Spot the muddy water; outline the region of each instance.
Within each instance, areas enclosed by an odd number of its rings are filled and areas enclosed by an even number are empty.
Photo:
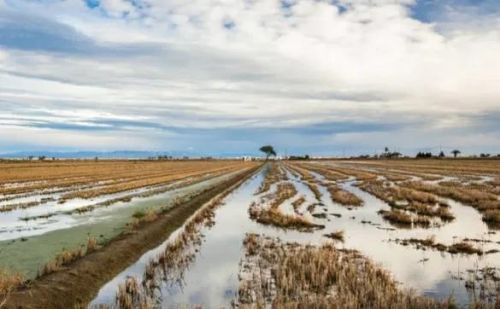
[[[355,187],[352,180],[340,184],[343,188],[352,192],[364,200],[364,206],[350,210],[345,207],[332,202],[326,188],[320,187],[322,194],[321,204],[313,212],[328,214],[326,219],[313,218],[314,222],[326,225],[324,230],[308,233],[291,230],[287,231],[256,223],[249,218],[248,207],[254,201],[259,200],[261,196],[254,195],[263,178],[262,172],[252,178],[225,199],[225,204],[216,210],[215,226],[202,229],[204,240],[193,262],[180,281],[162,284],[157,302],[159,307],[174,307],[178,305],[188,305],[200,304],[208,308],[230,307],[237,294],[239,262],[243,255],[242,243],[246,233],[258,233],[278,237],[287,241],[318,244],[327,241],[323,234],[339,230],[345,230],[345,242],[337,246],[358,250],[393,273],[394,277],[406,288],[414,289],[418,293],[437,298],[446,298],[452,295],[459,304],[466,304],[471,301],[463,282],[452,278],[457,275],[467,278],[466,270],[485,266],[500,267],[500,254],[493,254],[480,257],[476,256],[452,255],[435,251],[420,251],[410,246],[404,247],[388,240],[396,238],[425,237],[435,235],[437,241],[449,244],[464,237],[484,239],[499,242],[499,234],[488,234],[488,228],[481,220],[480,216],[473,208],[449,201],[456,220],[441,227],[426,229],[395,229],[377,214],[378,210],[389,207],[383,202]],[[118,285],[123,282],[127,276],[142,278],[146,262],[162,251],[165,245],[175,237],[171,236],[163,245],[145,254],[140,260],[102,287],[91,306],[102,304],[113,305]],[[289,172],[288,177],[296,186],[298,195],[286,202],[288,204],[302,194],[307,199],[302,211],[309,205],[318,202],[308,187]],[[484,249],[500,248],[498,243],[485,245]],[[276,185],[272,185],[271,190],[275,190]],[[290,208],[285,204],[284,209]]]
[[[72,209],[76,204],[81,205],[78,201],[69,201],[68,205],[52,205],[49,211],[54,212],[54,208],[58,210],[56,214],[50,218],[25,221],[19,219],[19,212],[27,212],[32,213],[48,211],[46,204],[32,209],[18,210],[10,212],[0,213],[0,254],[0,267],[23,273],[28,278],[33,278],[42,265],[53,259],[56,254],[64,249],[73,249],[85,244],[89,235],[95,237],[101,242],[111,239],[123,231],[131,220],[133,214],[138,210],[157,209],[161,207],[167,207],[172,204],[176,197],[181,197],[201,191],[225,180],[235,173],[232,173],[212,178],[193,184],[148,197],[141,198],[137,197],[128,202],[119,202],[106,207],[98,208],[93,211],[81,214],[65,214],[64,210]]]

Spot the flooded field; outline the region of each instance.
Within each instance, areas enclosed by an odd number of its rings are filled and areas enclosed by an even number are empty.
[[[61,251],[76,248],[87,243],[88,239],[95,239],[98,243],[103,243],[123,232],[133,222],[134,218],[142,213],[170,207],[180,199],[188,197],[225,180],[243,167],[240,162],[192,162],[188,164],[182,162],[172,163],[130,162],[111,161],[94,163],[82,162],[67,163],[19,163],[3,164],[0,189],[0,267],[20,272],[27,278],[34,278],[46,263],[50,261]]]
[[[447,186],[449,181],[459,188],[481,187],[481,192],[496,195],[498,204],[498,171],[461,173],[452,176],[446,171],[431,170],[433,173],[413,175],[411,171],[347,163],[315,162],[304,164],[271,164],[224,199],[205,222],[194,215],[191,220],[197,222],[196,228],[191,227],[189,222],[166,240],[161,246],[144,254],[141,259],[103,286],[90,307],[102,305],[125,308],[145,305],[153,307],[172,308],[187,305],[201,305],[207,308],[215,308],[251,305],[259,302],[258,296],[244,297],[245,275],[249,266],[244,247],[246,236],[254,234],[288,243],[319,246],[331,242],[338,249],[354,249],[374,263],[389,271],[401,289],[413,289],[416,294],[443,301],[453,300],[459,307],[479,302],[494,306],[499,293],[500,259],[500,237],[493,222],[488,222],[477,208],[450,198],[417,190],[400,193],[397,189],[408,188],[416,182],[434,186]],[[387,212],[396,210],[410,217],[410,224],[385,218],[383,210]],[[383,187],[393,195],[383,197],[371,188],[362,186],[375,181],[383,183]],[[260,300],[265,305],[277,305],[272,289],[267,298]],[[269,284],[276,279],[268,278],[264,281]],[[275,208],[278,214],[267,214]],[[410,206],[420,205],[417,211]],[[438,211],[439,207],[445,208],[446,212]],[[285,182],[293,189],[286,189]]]
[[[144,252],[140,257],[99,286],[87,307],[92,308],[188,308],[199,306],[206,308],[310,308],[386,308],[440,308],[477,306],[486,308],[500,305],[500,188],[500,164],[494,160],[481,161],[465,160],[397,160],[393,161],[290,161],[265,163],[248,178],[232,183],[189,216],[180,227],[165,237],[160,245]],[[112,238],[127,224],[137,211],[171,203],[179,196],[185,196],[229,179],[242,170],[242,166],[225,168],[223,172],[207,175],[208,171],[197,177],[197,181],[185,179],[148,190],[159,190],[149,196],[142,196],[146,191],[134,191],[138,196],[130,200],[120,201],[110,207],[101,207],[76,215],[63,210],[47,218],[47,230],[36,234],[37,229],[10,229],[4,238],[0,261],[13,268],[22,260],[22,253],[5,259],[17,245],[19,253],[27,249],[23,244],[49,244],[54,239],[77,238],[84,240],[89,230]],[[32,221],[13,216],[27,225]],[[94,205],[103,202],[96,198]]]

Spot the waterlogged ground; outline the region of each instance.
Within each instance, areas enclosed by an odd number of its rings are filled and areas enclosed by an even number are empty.
[[[500,254],[496,253],[479,256],[443,253],[431,250],[419,250],[411,246],[403,246],[392,241],[397,238],[425,238],[434,234],[436,242],[449,244],[467,237],[489,241],[478,245],[485,251],[492,249],[500,249],[500,234],[488,229],[477,210],[454,201],[447,200],[456,219],[440,227],[404,229],[397,228],[384,221],[377,211],[390,208],[387,204],[354,186],[355,181],[351,178],[338,184],[343,188],[355,194],[363,200],[364,206],[350,209],[332,202],[325,186],[319,186],[322,196],[319,201],[297,174],[287,171],[288,178],[296,187],[298,194],[281,205],[280,210],[286,213],[294,212],[291,202],[301,195],[307,200],[298,210],[305,213],[308,205],[317,204],[312,214],[325,213],[325,218],[314,217],[307,213],[303,215],[318,224],[326,225],[324,229],[308,232],[282,229],[257,223],[249,217],[248,209],[252,203],[261,201],[269,192],[255,195],[264,178],[265,168],[225,198],[223,205],[215,210],[215,225],[205,226],[200,231],[203,236],[201,244],[192,248],[194,258],[190,261],[189,266],[177,271],[178,278],[165,280],[159,285],[153,301],[160,307],[175,307],[179,305],[202,305],[208,308],[231,307],[233,301],[237,298],[239,265],[243,255],[243,240],[248,232],[281,238],[286,241],[317,244],[329,241],[324,235],[338,230],[344,230],[345,242],[336,242],[337,246],[357,250],[390,271],[403,287],[413,289],[418,293],[441,299],[452,296],[459,304],[466,305],[474,299],[474,295],[465,288],[465,281],[473,274],[468,270],[476,270],[485,267],[500,269]],[[183,228],[179,228],[178,233],[170,236],[161,246],[147,253],[138,261],[102,287],[99,293],[90,305],[92,307],[102,304],[114,306],[118,286],[124,283],[127,278],[132,277],[142,281],[147,263],[162,252],[167,244],[173,241]],[[319,183],[327,182],[320,175],[313,173]],[[270,192],[276,190],[278,184],[272,184]]]
[[[17,209],[6,212],[0,212],[0,266],[10,270],[20,272],[27,278],[33,278],[42,266],[64,249],[74,249],[86,243],[89,236],[96,237],[99,242],[104,242],[121,233],[131,221],[133,214],[139,211],[153,210],[172,205],[176,199],[194,194],[223,181],[235,173],[231,173],[217,176],[207,174],[195,180],[186,179],[163,186],[151,187],[88,199],[73,199],[61,204],[57,204],[58,194],[52,195],[53,200],[25,209]],[[109,205],[97,207],[91,211],[79,213],[70,211],[92,205],[97,205],[103,201],[107,201],[128,195],[133,196],[130,200],[116,202]],[[141,196],[141,194],[152,190],[158,190],[162,192],[149,196]],[[37,200],[37,195],[28,197]],[[18,198],[15,202],[19,202]]]

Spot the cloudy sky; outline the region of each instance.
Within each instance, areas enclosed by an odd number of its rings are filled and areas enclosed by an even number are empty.
[[[342,155],[346,154],[375,153],[385,146],[410,154],[420,150],[461,149],[464,153],[483,152],[500,153],[500,0],[146,0],[0,0],[0,153],[30,150],[69,151],[82,150],[119,150],[184,151],[209,154],[253,153],[262,144],[273,143],[281,152]]]

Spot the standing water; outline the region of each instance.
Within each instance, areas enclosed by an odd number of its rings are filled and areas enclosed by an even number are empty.
[[[467,279],[468,271],[485,267],[500,268],[499,254],[478,255],[455,255],[430,250],[422,251],[410,246],[403,246],[389,240],[399,238],[424,238],[434,235],[437,241],[447,244],[466,237],[485,240],[483,250],[498,249],[500,242],[500,235],[491,233],[475,209],[452,201],[448,201],[456,220],[441,227],[405,229],[396,229],[387,223],[377,214],[377,210],[390,208],[386,203],[355,187],[352,180],[341,184],[342,188],[355,194],[364,201],[364,206],[350,209],[332,202],[326,187],[320,186],[322,196],[319,202],[301,179],[290,173],[286,173],[295,186],[299,194],[284,203],[288,204],[297,197],[303,195],[306,200],[305,205],[318,204],[313,213],[327,213],[326,219],[311,217],[316,223],[325,225],[324,229],[308,232],[280,229],[257,223],[249,218],[248,207],[252,202],[260,200],[266,193],[254,195],[262,181],[264,176],[262,171],[250,179],[226,198],[223,205],[215,211],[215,225],[202,227],[203,241],[195,251],[194,258],[179,279],[162,283],[157,298],[157,305],[161,307],[175,307],[179,305],[202,305],[208,308],[231,307],[233,300],[237,297],[239,264],[243,256],[243,240],[247,233],[255,233],[273,237],[278,237],[286,241],[318,244],[329,241],[323,235],[338,230],[345,230],[345,242],[339,246],[357,250],[390,271],[403,287],[413,289],[418,293],[441,299],[453,296],[458,303],[465,305],[473,300],[473,295],[468,294],[463,280]],[[159,247],[146,253],[143,257],[101,288],[91,306],[102,304],[113,305],[118,287],[128,276],[142,280],[147,263],[163,251],[166,245],[177,237],[175,232]],[[276,185],[272,185],[270,192],[276,189]]]

